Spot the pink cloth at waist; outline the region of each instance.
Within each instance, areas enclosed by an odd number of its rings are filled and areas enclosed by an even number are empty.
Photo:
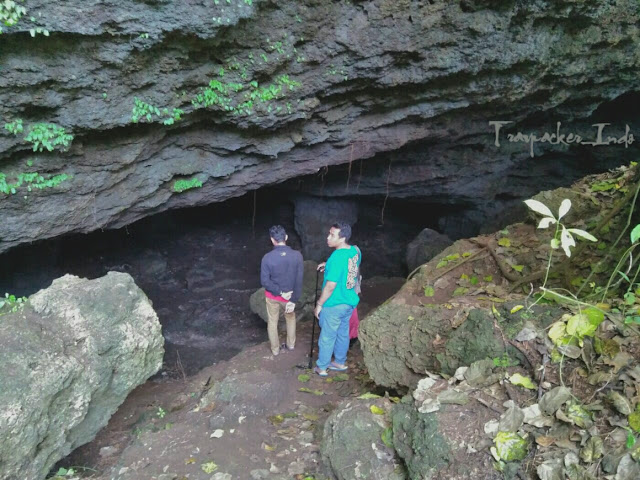
[[[287,303],[287,300],[280,296],[276,296],[270,293],[269,291],[265,290],[265,294],[266,298],[267,298],[281,302]]]

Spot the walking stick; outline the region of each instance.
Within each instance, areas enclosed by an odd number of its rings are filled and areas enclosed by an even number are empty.
[[[315,294],[314,309],[312,317],[313,326],[312,327],[311,347],[310,350],[308,368],[311,369],[312,367],[313,351],[314,345],[315,325],[316,323],[315,310],[317,306],[318,296],[318,284],[319,272],[317,269],[316,271]]]

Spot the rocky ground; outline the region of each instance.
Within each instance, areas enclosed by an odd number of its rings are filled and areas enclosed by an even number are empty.
[[[349,351],[347,374],[331,373],[328,378],[322,378],[299,366],[307,367],[312,325],[308,321],[299,326],[296,350],[273,357],[266,342],[247,348],[232,359],[204,369],[196,375],[185,380],[163,379],[148,382],[133,392],[106,427],[93,442],[79,449],[60,465],[81,466],[88,470],[77,468],[80,473],[94,479],[214,479],[249,478],[256,479],[322,478],[319,453],[323,422],[340,401],[346,398],[355,398],[373,388],[368,382],[361,351],[357,345]]]

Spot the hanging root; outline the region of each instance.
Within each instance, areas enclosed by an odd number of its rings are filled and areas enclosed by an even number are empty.
[[[381,225],[384,225],[384,212],[389,195],[389,184],[391,172],[391,165],[392,161],[390,156],[388,171],[388,173],[386,183],[386,193],[381,212]]]

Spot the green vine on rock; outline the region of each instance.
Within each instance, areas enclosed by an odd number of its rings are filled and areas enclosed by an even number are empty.
[[[170,113],[168,108],[161,109],[151,104],[142,101],[135,97],[134,100],[134,106],[132,110],[132,115],[131,119],[133,123],[138,123],[141,119],[145,119],[150,123],[155,115],[165,125],[172,125],[177,121],[181,120],[181,116],[185,113],[182,109],[174,108]]]
[[[52,123],[36,123],[31,126],[27,135],[25,136],[25,140],[32,143],[34,152],[38,151],[42,152],[45,148],[49,151],[53,151],[57,146],[62,146],[65,150],[70,145],[74,137],[72,134],[68,134],[64,128]]]
[[[70,176],[64,173],[46,178],[36,172],[19,173],[16,178],[16,181],[12,183],[7,182],[5,173],[0,172],[0,193],[8,195],[15,195],[20,187],[26,184],[27,185],[27,189],[30,193],[34,189],[40,190],[55,187],[64,181],[70,178]]]
[[[187,181],[183,179],[175,181],[173,187],[173,191],[179,193],[195,188],[200,188],[204,183],[195,177]]]
[[[18,23],[22,16],[26,15],[26,8],[18,3],[23,1],[21,0],[2,0],[0,3],[0,22],[6,26],[10,27]],[[0,26],[0,34],[3,34],[2,26]]]
[[[264,105],[267,111],[271,112],[272,107],[269,102],[284,98],[288,92],[294,92],[302,83],[290,79],[288,75],[281,75],[275,79],[274,83],[262,87],[255,79],[247,85],[235,82],[223,82],[217,79],[211,80],[206,88],[202,89],[201,93],[197,94],[192,101],[192,105],[196,108],[204,108],[212,106],[219,106],[222,110],[238,114],[250,115],[256,105]],[[288,103],[287,113],[291,113],[291,107]],[[238,94],[244,91],[243,96]],[[277,111],[281,110],[280,106]]]
[[[9,123],[5,123],[4,128],[11,133],[11,134],[16,135],[23,132],[23,123],[22,119],[17,119],[14,121]]]
[[[17,297],[6,292],[4,298],[0,297],[0,316],[4,315],[8,313],[14,313],[20,310],[28,300],[26,297]]]

